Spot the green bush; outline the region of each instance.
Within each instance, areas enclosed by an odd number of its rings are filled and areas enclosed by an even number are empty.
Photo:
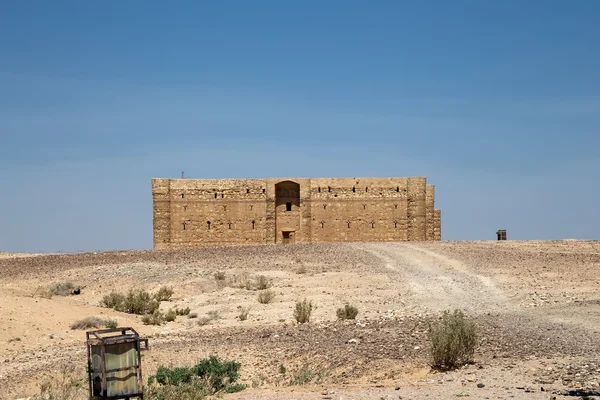
[[[429,334],[431,343],[432,363],[432,367],[442,370],[450,370],[455,369],[472,361],[477,343],[477,327],[474,323],[466,319],[462,311],[456,309],[454,312],[444,311],[440,321],[437,323],[430,325]]]
[[[164,320],[167,322],[171,322],[175,321],[177,314],[173,309],[169,309],[164,315]]]
[[[354,319],[355,319],[358,314],[358,308],[347,304],[342,308],[338,308],[336,312],[337,317],[339,320]]]
[[[301,302],[296,302],[296,306],[294,312],[294,317],[298,323],[305,323],[309,322],[312,311],[314,307],[312,301],[308,302],[306,298]]]
[[[138,290],[131,289],[126,296],[122,294],[115,292],[105,296],[104,297],[100,304],[102,307],[112,308],[117,311],[140,315],[153,314],[159,307],[159,301],[155,300],[151,294],[142,289],[136,289]]]
[[[122,294],[116,292],[112,292],[108,295],[105,295],[100,303],[100,306],[117,310],[119,310],[122,306],[125,300],[125,296]]]
[[[87,329],[104,327],[107,328],[117,328],[117,321],[109,319],[104,319],[97,317],[87,317],[77,321],[70,325],[71,330],[80,329]]]
[[[157,293],[154,294],[154,299],[159,302],[162,301],[170,301],[171,298],[174,292],[172,287],[171,287],[164,286],[159,289]]]
[[[192,367],[181,367],[172,369],[162,366],[159,367],[155,375],[149,377],[148,383],[150,387],[163,387],[176,386],[185,391],[191,386],[197,391],[207,394],[226,393],[231,393],[240,391],[245,389],[245,385],[235,383],[239,377],[239,370],[241,366],[238,362],[232,361],[221,361],[218,356],[212,355],[207,359],[203,359],[196,365]],[[172,395],[171,399],[178,399],[182,398]],[[203,397],[196,397],[199,399]]]
[[[191,310],[189,309],[191,308],[187,307],[184,309],[180,309],[176,308],[175,311],[177,316],[185,316],[189,315]]]
[[[120,308],[115,309],[118,311],[122,311],[127,313],[141,315],[152,314],[159,309],[159,302],[153,298],[148,292],[142,289],[135,290],[131,289],[128,293]]]

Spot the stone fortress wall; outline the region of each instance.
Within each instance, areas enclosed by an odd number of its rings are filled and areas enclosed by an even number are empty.
[[[154,249],[172,249],[216,245],[342,242],[407,241],[441,240],[441,212],[434,207],[435,194],[434,185],[427,185],[425,177],[405,178],[320,178],[234,179],[210,180],[152,178],[154,242]]]

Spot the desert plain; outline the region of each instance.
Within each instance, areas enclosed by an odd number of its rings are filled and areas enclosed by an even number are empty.
[[[537,399],[566,398],[570,391],[584,389],[591,393],[600,390],[600,241],[565,240],[561,241],[516,241],[368,243],[219,247],[166,251],[127,251],[40,255],[0,253],[0,399],[26,398],[38,392],[40,383],[58,375],[67,365],[85,377],[86,357],[85,330],[70,329],[73,322],[91,316],[115,319],[120,327],[132,327],[149,340],[150,349],[143,353],[143,376],[152,375],[158,366],[189,366],[212,354],[241,363],[241,382],[249,386],[242,392],[223,395],[223,399],[453,399],[463,397],[478,399]],[[438,321],[443,310],[460,309],[478,325],[478,344],[473,362],[455,371],[441,372],[430,368],[429,325]],[[113,291],[124,292],[137,287],[153,292],[165,286],[173,288],[172,300],[161,303],[161,310],[188,308],[199,318],[180,317],[160,326],[144,325],[139,317],[99,306],[103,297]],[[275,296],[269,304],[258,303],[258,292],[233,283],[263,275],[271,281]],[[71,282],[82,288],[79,295],[45,297],[44,291],[58,282]],[[316,306],[308,323],[298,324],[293,315],[296,302],[306,299]],[[356,320],[337,320],[336,310],[348,303],[358,308]],[[302,373],[308,377],[300,385],[295,377]],[[240,319],[241,310],[248,310],[247,320]]]

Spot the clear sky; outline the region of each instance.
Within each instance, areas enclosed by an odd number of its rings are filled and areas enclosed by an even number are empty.
[[[39,252],[152,248],[151,177],[178,177],[183,169],[190,178],[249,177],[369,177],[425,175],[436,187],[436,206],[442,209],[443,240],[494,239],[496,229],[508,229],[509,239],[600,239],[600,150],[600,2],[592,0],[318,1],[32,1],[0,1],[0,251]]]

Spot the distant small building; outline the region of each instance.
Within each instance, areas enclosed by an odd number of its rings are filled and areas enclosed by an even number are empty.
[[[496,232],[497,236],[497,240],[507,240],[506,230],[499,230]]]
[[[441,240],[441,212],[434,207],[435,187],[427,184],[425,177],[405,178],[335,178],[243,179],[205,180],[152,178],[154,249],[184,248],[213,245],[382,241],[412,241]]]

